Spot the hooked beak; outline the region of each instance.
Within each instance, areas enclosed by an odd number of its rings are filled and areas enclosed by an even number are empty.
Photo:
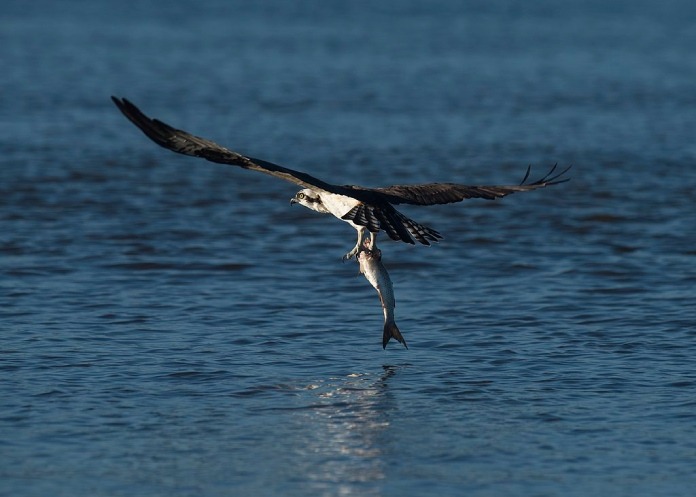
[[[290,205],[294,205],[292,204],[298,203],[296,199],[297,198],[291,198],[290,201]]]

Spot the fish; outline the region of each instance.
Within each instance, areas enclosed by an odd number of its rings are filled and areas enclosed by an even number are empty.
[[[362,242],[362,246],[356,258],[360,267],[360,271],[372,286],[377,290],[383,311],[384,317],[383,339],[382,344],[384,350],[392,337],[403,345],[408,350],[408,346],[395,321],[394,310],[396,306],[392,282],[388,273],[382,261],[382,256],[381,251],[376,245],[371,237],[365,237]]]

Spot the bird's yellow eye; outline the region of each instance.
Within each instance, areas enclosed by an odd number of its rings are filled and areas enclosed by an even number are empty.
[[[301,200],[305,198],[305,194],[301,192],[297,194],[297,198]]]

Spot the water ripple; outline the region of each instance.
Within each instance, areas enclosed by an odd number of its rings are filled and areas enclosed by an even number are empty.
[[[0,318],[1,477],[6,493],[28,495],[363,495],[692,495],[693,487],[696,308],[694,297],[696,240],[693,114],[695,70],[688,1],[658,12],[648,5],[531,5],[524,9],[442,2],[387,2],[378,4],[277,2],[271,10],[260,3],[211,1],[204,9],[156,1],[128,9],[117,3],[5,5],[0,25],[15,43],[3,43],[3,98],[0,102]],[[396,319],[410,346],[381,348],[383,317],[378,297],[353,263],[341,264],[355,232],[335,219],[287,205],[297,187],[254,173],[168,153],[140,136],[112,107],[108,94],[125,94],[160,118],[248,153],[334,181],[370,185],[446,181],[481,184],[518,182],[528,162],[538,171],[554,162],[574,165],[570,183],[493,202],[475,201],[429,208],[399,205],[405,214],[444,233],[442,242],[429,248],[380,241],[397,297]]]

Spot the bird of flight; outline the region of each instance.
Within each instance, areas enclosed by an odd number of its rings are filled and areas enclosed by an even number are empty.
[[[543,177],[533,183],[526,183],[530,172],[529,166],[520,185],[500,186],[475,186],[451,183],[434,183],[411,185],[397,185],[380,188],[369,188],[353,185],[336,185],[325,182],[308,174],[234,152],[211,141],[175,128],[157,119],[150,118],[127,99],[111,96],[112,100],[124,115],[155,143],[174,152],[202,158],[217,163],[235,166],[264,173],[299,185],[303,188],[291,200],[291,204],[297,203],[315,211],[332,215],[349,224],[357,230],[357,244],[344,256],[344,260],[355,257],[359,263],[361,272],[377,291],[382,305],[384,316],[383,349],[392,337],[407,347],[406,342],[394,320],[395,302],[392,283],[388,273],[382,262],[382,254],[376,243],[376,234],[382,230],[393,240],[414,244],[418,242],[427,246],[441,239],[442,235],[433,229],[417,223],[396,210],[395,204],[428,205],[455,203],[471,198],[496,199],[516,192],[529,191],[565,182],[569,179],[563,177],[570,167],[555,175],[556,165]]]
[[[429,205],[454,203],[472,198],[495,199],[517,192],[530,191],[565,182],[569,178],[562,178],[569,168],[555,174],[556,165],[543,177],[533,183],[527,183],[530,167],[520,185],[498,186],[475,186],[452,183],[434,183],[411,185],[397,185],[380,188],[368,188],[355,185],[336,185],[325,182],[308,174],[238,153],[223,147],[214,142],[175,128],[157,119],[150,118],[127,99],[111,96],[112,100],[124,115],[155,143],[176,153],[203,158],[209,161],[261,172],[297,184],[303,188],[290,201],[318,212],[330,214],[347,223],[357,230],[357,244],[343,258],[349,259],[359,254],[363,246],[362,241],[366,231],[369,233],[371,246],[376,246],[375,235],[382,230],[393,240],[413,244],[417,241],[426,246],[442,238],[440,232],[415,222],[394,208],[394,204]]]

